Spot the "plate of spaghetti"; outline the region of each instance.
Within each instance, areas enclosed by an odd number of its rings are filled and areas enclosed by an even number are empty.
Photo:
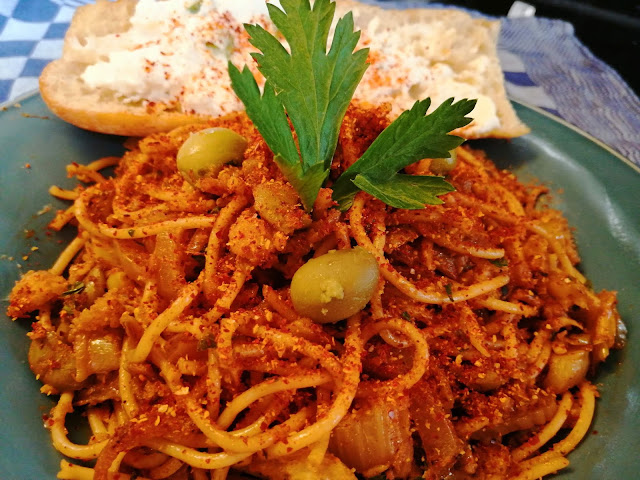
[[[21,108],[2,112],[3,140],[16,146],[2,163],[2,298],[29,269],[47,276],[48,287],[60,289],[48,316],[2,323],[2,423],[11,440],[2,444],[4,478],[90,478],[91,461],[106,445],[113,449],[111,429],[120,432],[126,453],[120,471],[157,473],[180,461],[177,471],[196,472],[224,455],[211,451],[197,420],[206,432],[212,415],[222,417],[227,428],[214,429],[237,449],[236,436],[228,432],[249,430],[259,418],[261,427],[244,439],[253,448],[253,442],[275,441],[265,448],[278,453],[279,424],[289,436],[309,431],[316,424],[330,439],[319,456],[318,440],[281,458],[295,458],[290,464],[259,456],[249,451],[226,453],[234,466],[230,475],[264,475],[266,478],[286,478],[316,451],[314,463],[333,469],[339,457],[364,469],[400,447],[413,449],[405,458],[411,469],[499,468],[500,476],[539,475],[535,469],[552,461],[564,463],[569,445],[582,444],[570,455],[566,478],[627,478],[637,466],[638,384],[633,347],[613,352],[595,373],[580,374],[579,384],[556,394],[549,373],[564,331],[588,344],[586,322],[583,325],[574,305],[562,311],[560,332],[548,331],[537,303],[509,297],[516,263],[510,255],[552,256],[560,273],[563,250],[549,252],[549,234],[525,228],[521,233],[528,243],[505,256],[509,266],[465,252],[442,253],[465,247],[439,245],[445,241],[440,230],[427,230],[433,219],[402,218],[425,214],[396,211],[390,215],[374,201],[357,198],[349,223],[338,219],[320,225],[314,245],[323,252],[359,241],[375,254],[375,239],[366,225],[384,220],[386,237],[404,246],[403,255],[384,254],[392,279],[383,276],[386,285],[376,308],[382,309],[380,320],[359,319],[359,347],[349,348],[355,320],[320,325],[294,313],[285,272],[296,267],[254,254],[262,262],[250,271],[230,269],[223,277],[227,285],[243,284],[210,332],[203,322],[208,311],[200,293],[166,298],[160,293],[161,276],[152,295],[157,298],[145,302],[140,299],[152,296],[150,284],[123,283],[150,272],[126,273],[141,263],[119,263],[108,244],[136,244],[136,253],[151,261],[155,248],[138,248],[144,239],[164,234],[157,219],[146,224],[139,217],[118,229],[100,233],[104,199],[133,207],[140,193],[125,186],[133,171],[142,176],[148,165],[136,148],[125,153],[128,164],[116,167],[116,180],[102,178],[91,159],[102,158],[105,165],[122,156],[122,139],[83,132],[51,117],[37,94],[23,100]],[[636,199],[632,193],[638,184],[638,171],[578,132],[528,107],[516,105],[518,113],[532,128],[532,134],[509,142],[483,141],[459,152],[455,187],[464,192],[464,182],[481,174],[485,181],[509,190],[523,210],[517,217],[502,204],[475,197],[473,203],[457,192],[456,211],[473,209],[475,218],[500,218],[512,235],[520,218],[547,218],[527,210],[529,196],[550,190],[556,207],[577,227],[574,233],[582,261],[579,273],[593,282],[589,288],[617,290],[618,310],[630,330],[629,341],[632,345],[637,334],[638,268]],[[64,378],[64,368],[55,369],[63,377],[47,379],[59,387],[75,388],[64,394],[41,392],[42,378],[37,382],[26,361],[38,362],[29,354],[31,342],[43,341],[40,353],[46,357],[46,348],[69,348],[57,357],[60,362],[74,358],[72,343],[49,347],[45,340],[26,336],[31,322],[59,324],[62,313],[74,302],[89,302],[82,312],[99,308],[115,288],[120,317],[130,310],[131,319],[142,314],[133,305],[154,305],[155,314],[146,329],[131,333],[114,323],[112,315],[101,315],[106,325],[89,331],[90,359],[86,379]],[[86,223],[87,236],[76,236],[76,227],[68,226],[59,233],[44,228],[67,212],[69,201],[49,197],[49,185],[56,185],[69,192],[76,182],[66,177],[66,168],[87,169],[88,180],[79,195],[93,195],[93,205],[77,223]],[[453,302],[448,302],[447,287],[433,305],[413,298],[415,289],[425,290],[402,258],[419,253],[415,240],[432,242],[438,280],[452,285]],[[163,341],[162,357],[143,361],[131,375],[119,362],[136,349],[129,335],[136,335],[137,344],[152,324],[179,307],[155,342]],[[426,405],[437,405],[442,436],[422,434],[436,444],[421,443],[420,431],[411,432],[415,416],[432,415]],[[204,402],[209,369],[231,369],[230,378],[220,376],[218,411],[211,413]],[[256,206],[246,199],[222,206],[212,223],[232,207],[234,220],[258,218],[241,213]],[[389,434],[374,455],[354,457],[366,437]],[[472,298],[470,290],[509,273],[510,281]],[[95,282],[104,274],[103,294],[91,300],[86,298],[91,271]],[[206,267],[206,257],[192,262],[182,293]],[[191,244],[196,232],[209,230],[207,224],[185,229],[184,251],[201,252]],[[437,442],[454,442],[454,459],[434,454]],[[177,138],[163,136],[163,143],[143,143],[138,148],[176,148]],[[116,362],[100,366],[97,352],[119,350]],[[84,271],[54,287],[57,271]],[[231,255],[228,232],[220,245],[220,261]],[[543,210],[569,234],[563,217],[555,210]],[[348,401],[338,403],[334,396],[348,394],[332,384],[342,378],[343,389],[349,387]],[[120,382],[128,383],[130,397],[122,400],[116,393]],[[55,447],[76,460],[64,459],[52,446],[42,423],[50,429]],[[144,237],[126,239],[131,229],[151,229]],[[613,293],[588,293],[601,302],[612,301]],[[69,249],[87,251],[68,266]],[[477,267],[465,270],[467,263],[484,264],[486,271],[480,281]],[[367,403],[377,389],[385,391],[384,401]],[[409,293],[392,283],[396,278],[408,279]],[[513,344],[513,361],[504,358],[507,338]],[[309,258],[308,245],[297,255],[297,264]],[[494,324],[497,313],[508,320],[499,330]],[[224,319],[251,318],[250,327]],[[500,308],[536,309],[536,312],[503,312]],[[446,219],[450,230],[467,218]],[[516,180],[536,178],[538,183],[530,187]],[[497,169],[478,149],[484,149],[497,162]],[[374,304],[363,309],[360,316],[371,317]],[[572,352],[582,352],[582,343],[566,346]],[[400,240],[412,224],[411,242]],[[338,421],[333,412],[341,404],[345,410]],[[404,463],[387,463],[381,465],[399,470]],[[501,459],[482,464],[484,454]],[[46,148],[29,140],[47,139]],[[397,394],[407,388],[419,396]],[[555,442],[542,450],[536,442]],[[116,416],[128,418],[125,430]],[[158,200],[157,209],[174,199]],[[557,288],[568,288],[562,276]],[[460,277],[473,271],[473,281]],[[125,289],[111,285],[119,278]],[[66,424],[61,419],[74,410]],[[324,422],[337,423],[325,430]]]
[[[279,120],[290,136],[287,120],[260,117],[277,96],[252,97],[250,72],[237,70],[231,76],[248,111],[130,141],[80,130],[50,116],[37,93],[0,113],[0,137],[6,151],[0,167],[0,203],[3,207],[0,274],[3,302],[0,419],[6,440],[0,445],[2,478],[121,479],[473,479],[535,479],[560,472],[564,479],[631,478],[638,469],[640,410],[637,369],[640,280],[639,170],[605,147],[548,115],[517,103],[514,108],[533,133],[508,141],[486,140],[462,143],[446,133],[463,125],[472,103],[450,101],[427,116],[428,102],[420,102],[391,123],[385,107],[346,103],[325,168],[286,166],[286,145],[274,156]],[[393,172],[383,170],[375,156],[399,124],[415,139],[411,119],[424,130],[448,127],[428,138],[432,154],[408,159]],[[217,148],[214,164],[201,165],[192,144],[203,137]],[[288,153],[304,156],[304,138],[289,104],[284,103],[300,141]]]

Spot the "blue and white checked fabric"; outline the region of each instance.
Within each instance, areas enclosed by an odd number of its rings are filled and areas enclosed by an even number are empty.
[[[563,21],[530,17],[526,18],[503,18],[499,46],[499,56],[504,71],[507,91],[512,99],[542,108],[561,117],[609,145],[640,166],[640,100],[613,69],[597,58],[575,37],[572,25]],[[25,93],[36,89],[39,74],[47,63],[61,55],[64,36],[75,8],[92,0],[0,0],[0,103],[14,99]],[[363,0],[369,3],[398,7],[423,7],[444,5],[415,1]]]
[[[90,2],[87,0],[0,0],[0,103],[17,97],[38,87],[38,76],[46,64],[61,55],[64,36],[75,9],[79,5]]]

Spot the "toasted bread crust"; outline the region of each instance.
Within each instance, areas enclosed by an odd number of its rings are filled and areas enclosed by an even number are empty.
[[[115,97],[110,98],[104,93],[89,90],[78,77],[87,66],[78,55],[76,44],[83,44],[88,36],[126,32],[129,27],[129,19],[134,10],[137,0],[97,0],[96,3],[78,7],[73,17],[65,38],[62,58],[49,63],[43,70],[39,78],[39,87],[42,98],[52,112],[62,119],[74,125],[87,130],[110,134],[129,136],[144,136],[157,132],[170,130],[178,126],[197,122],[206,121],[208,117],[182,113],[164,108],[160,104],[151,108],[119,102]]]
[[[136,0],[98,0],[96,4],[78,7],[65,38],[63,57],[47,65],[40,76],[40,91],[43,99],[52,112],[64,120],[83,129],[104,133],[129,136],[142,136],[157,132],[166,131],[185,124],[210,120],[210,116],[182,112],[179,106],[169,106],[157,103],[125,103],[113,92],[92,90],[81,80],[80,75],[93,59],[82,58],[87,55],[77,46],[84,44],[89,36],[126,32],[130,26],[129,19],[135,8]],[[488,94],[495,104],[500,122],[500,127],[481,134],[468,128],[455,132],[467,138],[489,137],[510,138],[528,133],[529,129],[517,117],[506,95],[502,74],[497,58],[496,47],[499,25],[497,21],[473,20],[484,24],[491,37],[490,45],[493,51],[488,52],[492,63]],[[385,10],[383,19],[388,24],[408,25],[437,21],[447,22],[453,25],[469,18],[466,13],[455,10],[409,9],[405,10]],[[338,11],[341,16],[348,10],[356,10],[354,17],[357,28],[365,28],[372,17],[381,14],[382,8],[363,4],[350,0],[338,0]]]
[[[68,66],[64,60],[55,60],[46,66],[39,79],[39,85],[42,98],[52,112],[63,120],[83,129],[102,133],[127,136],[144,136],[154,133],[168,131],[176,127],[192,123],[205,122],[211,117],[164,110],[158,105],[155,110],[139,106],[127,105],[116,101],[108,102],[91,102],[88,97],[80,97],[64,91],[60,87],[61,76],[60,71],[68,71]]]

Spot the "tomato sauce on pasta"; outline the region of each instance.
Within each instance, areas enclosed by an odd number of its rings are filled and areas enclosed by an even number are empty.
[[[12,289],[8,314],[12,317],[34,317],[29,362],[45,393],[59,396],[47,422],[54,448],[73,461],[62,460],[58,479],[130,479],[319,478],[489,478],[536,479],[568,466],[567,454],[583,439],[593,418],[597,389],[589,379],[612,349],[624,346],[624,326],[617,313],[615,292],[595,292],[576,266],[580,260],[568,224],[559,211],[544,206],[545,186],[524,184],[467,145],[457,149],[457,165],[445,175],[456,190],[441,197],[444,203],[419,210],[397,210],[361,191],[347,212],[337,209],[329,186],[322,189],[311,214],[304,211],[259,134],[244,114],[234,114],[203,125],[193,125],[134,141],[121,159],[111,157],[68,168],[84,184],[73,190],[51,189],[51,194],[74,202],[67,211],[60,211],[49,227],[56,230],[72,224],[79,232],[50,270],[28,272]],[[291,297],[291,277],[310,260],[337,250],[362,249],[377,263],[375,288],[365,307],[338,322],[318,323],[298,313]],[[243,160],[202,178],[196,189],[177,171],[176,154],[190,134],[206,127],[228,127],[249,141]],[[334,179],[353,163],[387,124],[387,108],[353,104],[345,117],[330,177]],[[76,444],[67,436],[66,415],[81,410],[92,432],[87,444]],[[423,159],[404,170],[410,174],[432,174],[433,160]],[[116,168],[113,178],[99,172],[108,166]]]

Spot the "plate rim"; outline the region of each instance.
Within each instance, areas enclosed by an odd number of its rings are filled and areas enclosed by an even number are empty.
[[[640,166],[629,159],[609,145],[577,126],[569,122],[563,118],[548,111],[543,108],[533,105],[527,102],[508,97],[511,102],[525,107],[547,118],[568,128],[584,137],[588,140],[602,148],[629,166],[633,168],[636,172],[640,174]]]

